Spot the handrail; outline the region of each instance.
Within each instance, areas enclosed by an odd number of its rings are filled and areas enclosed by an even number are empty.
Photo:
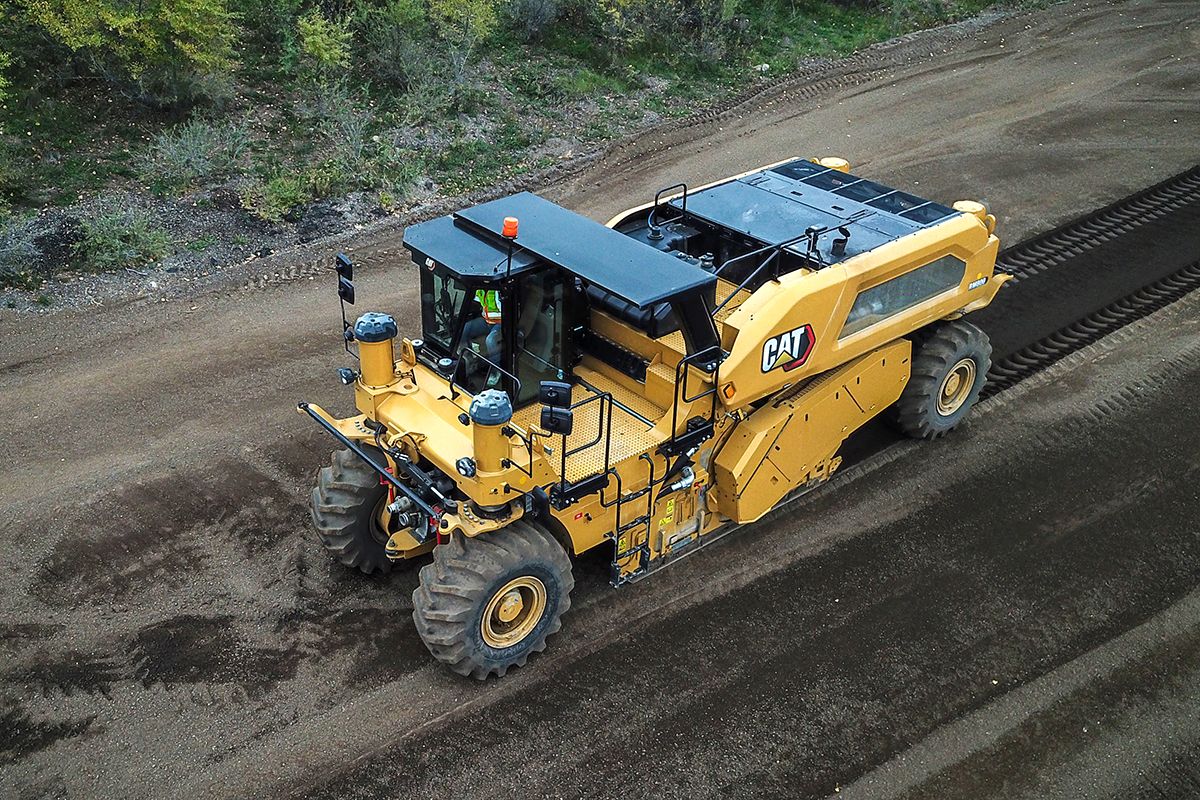
[[[511,421],[506,427],[507,431],[512,435],[516,436],[525,446],[528,457],[528,465],[527,469],[511,459],[504,459],[508,466],[514,467],[520,472],[531,478],[533,475],[533,432],[524,432],[518,427],[511,424]]]
[[[810,247],[804,257],[811,260],[815,252],[818,265],[826,266],[815,248],[816,241],[820,236],[833,230],[840,230],[872,214],[874,212],[856,212],[839,225],[820,228],[811,227],[801,234],[779,243],[766,245],[738,256],[728,259],[715,269],[713,274],[719,277],[726,268],[733,264],[770,251],[766,259],[732,292],[724,300],[713,312],[714,316],[720,311],[769,264],[786,248],[806,239],[810,240]],[[778,279],[778,271],[774,277]]]
[[[573,404],[569,407],[571,412],[592,402],[600,402],[600,408],[598,418],[598,430],[596,436],[587,442],[570,449],[567,446],[567,434],[562,434],[562,444],[560,456],[560,492],[566,492],[567,478],[566,466],[568,457],[575,455],[596,445],[603,439],[605,443],[604,448],[604,469],[598,475],[607,473],[610,466],[611,444],[611,413],[612,398],[610,393],[598,393]]]
[[[711,313],[714,317],[740,293],[759,273],[764,268],[774,260],[779,253],[778,247],[745,279],[731,292],[725,298]]]
[[[619,471],[615,468],[611,468],[606,472],[616,477],[616,500],[609,502],[604,499],[604,489],[601,489],[599,496],[599,501],[602,508],[616,507],[615,516],[614,539],[614,544],[616,544],[619,537],[621,525],[621,506],[624,501],[623,488],[623,482]]]
[[[613,397],[611,401],[614,406],[627,413],[647,425],[654,426],[654,421],[635,411],[630,407]],[[601,390],[589,383],[584,378],[578,378],[578,383],[595,394],[602,394]]]
[[[693,396],[689,397],[687,391],[687,384],[690,372],[687,367],[693,366],[691,362],[705,360],[714,358],[713,351],[718,350],[717,358],[719,358],[719,346],[694,353],[684,357],[676,364],[675,375],[675,389],[672,406],[671,442],[675,442],[678,438],[678,416],[680,401],[686,404],[690,404],[707,396],[712,396],[713,400],[709,418],[715,418],[717,402],[716,396],[719,383],[719,360],[718,365],[712,372],[712,384],[707,390],[702,390]]]
[[[676,189],[682,189],[682,206],[679,218],[683,218],[687,215],[687,211],[686,207],[687,201],[688,188],[686,183],[679,183],[656,191],[653,205],[647,216],[647,225],[652,230],[658,230],[658,223],[655,222],[654,217],[660,206],[660,199],[663,194],[670,192]]]
[[[617,491],[615,500],[606,502],[602,489],[600,495],[601,508],[610,508],[615,506],[613,536],[614,549],[611,570],[611,582],[615,585],[621,584],[619,558],[634,552],[634,547],[624,551],[620,551],[620,539],[623,526],[621,520],[622,509],[624,504],[638,498],[643,494],[647,495],[647,511],[645,515],[646,541],[636,549],[644,551],[648,563],[649,555],[649,533],[654,504],[653,487],[662,481],[656,481],[654,459],[649,453],[642,453],[638,459],[647,461],[649,471],[648,482],[645,488],[624,495],[623,484],[619,471],[615,468],[611,468],[606,472],[616,477]]]

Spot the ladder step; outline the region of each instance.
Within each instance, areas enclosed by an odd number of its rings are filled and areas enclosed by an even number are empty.
[[[650,486],[628,494],[621,497],[619,501],[621,504],[625,504],[644,496],[650,491]]]
[[[648,515],[643,515],[631,521],[620,526],[617,532],[618,534],[623,533],[635,527],[647,524],[649,521]]]

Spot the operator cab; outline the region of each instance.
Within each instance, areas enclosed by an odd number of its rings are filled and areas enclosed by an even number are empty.
[[[568,340],[567,318],[575,316],[561,273],[535,261],[508,279],[457,274],[441,264],[421,271],[422,328],[428,362],[471,394],[490,388],[507,390],[518,406],[535,398],[541,380],[562,380],[573,362]]]
[[[633,311],[667,308],[677,321],[690,354],[712,353],[711,368],[720,359],[716,333],[710,316],[715,278],[708,272],[529,193],[521,193],[412,226],[406,231],[404,241],[420,271],[424,342],[420,357],[450,381],[472,395],[490,387],[507,391],[518,407],[536,399],[541,381],[572,381],[572,368],[579,360],[590,307],[628,306]],[[507,216],[520,219],[520,235],[509,239],[499,233]]]

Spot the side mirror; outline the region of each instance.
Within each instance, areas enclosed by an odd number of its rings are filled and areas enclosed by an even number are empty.
[[[335,262],[335,269],[338,275],[348,281],[353,280],[353,264],[349,257],[344,253],[339,252],[336,257]]]
[[[573,413],[572,409],[550,406],[544,406],[541,411],[541,427],[548,432],[554,434],[570,435],[573,429]]]
[[[353,305],[355,301],[355,291],[353,283],[344,276],[339,275],[338,286],[338,295],[341,300],[349,304]]]
[[[539,401],[542,405],[563,408],[570,407],[571,391],[570,383],[554,381],[542,381],[539,386]]]

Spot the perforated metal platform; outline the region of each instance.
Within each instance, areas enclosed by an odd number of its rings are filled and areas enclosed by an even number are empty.
[[[612,405],[611,436],[609,443],[609,466],[614,466],[654,449],[664,442],[643,419],[657,421],[665,412],[647,399],[597,372],[581,367],[579,375],[591,388],[581,383],[573,387],[572,400],[573,405],[604,392],[610,393],[617,402]],[[573,433],[567,438],[568,451],[596,440],[594,444],[568,458],[565,479],[572,482],[603,472],[605,468],[605,439],[601,424],[602,401],[594,400],[575,409]],[[530,405],[518,411],[513,420],[523,428],[538,427],[541,407]],[[555,437],[549,445],[555,449],[549,461],[558,469],[562,437]],[[626,406],[630,411],[623,410],[620,405]]]

